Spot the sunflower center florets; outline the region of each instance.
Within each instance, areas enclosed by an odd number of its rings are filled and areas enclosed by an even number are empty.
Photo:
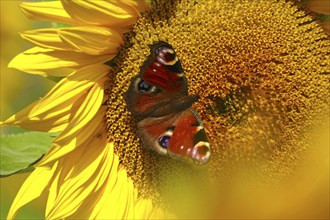
[[[173,172],[182,173],[192,168],[145,149],[141,146],[135,130],[134,120],[126,108],[122,95],[127,90],[131,78],[139,73],[141,66],[150,52],[148,45],[160,40],[168,42],[174,47],[183,67],[188,81],[189,93],[199,95],[200,99],[193,105],[205,124],[211,144],[212,156],[210,171],[214,177],[224,176],[228,171],[226,167],[235,165],[239,160],[252,161],[259,166],[260,173],[275,179],[283,175],[287,175],[293,167],[292,160],[298,159],[308,144],[303,140],[307,134],[306,130],[328,114],[327,91],[329,87],[327,74],[330,70],[327,51],[330,50],[329,41],[318,25],[289,3],[282,1],[194,1],[187,0],[183,1],[154,1],[149,13],[144,14],[127,37],[125,45],[115,62],[114,82],[109,99],[108,124],[110,141],[114,141],[122,165],[126,167],[128,174],[141,189],[142,195],[152,195],[156,198],[166,190],[167,176],[174,176]]]

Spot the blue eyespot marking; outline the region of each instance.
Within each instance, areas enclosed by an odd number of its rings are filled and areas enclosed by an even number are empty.
[[[149,92],[147,91],[151,90],[152,86],[146,82],[142,80],[141,81],[138,85],[138,90],[141,92]]]
[[[167,135],[160,137],[158,141],[161,147],[166,148],[167,148],[170,140],[170,136],[165,136]]]

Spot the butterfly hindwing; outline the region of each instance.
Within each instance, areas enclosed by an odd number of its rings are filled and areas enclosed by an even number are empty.
[[[187,110],[160,118],[146,118],[137,123],[138,129],[138,133],[145,147],[151,148],[161,154],[169,154],[171,157],[186,161],[192,162],[196,164],[204,164],[210,159],[210,146],[203,126],[199,117],[193,109],[185,109]]]

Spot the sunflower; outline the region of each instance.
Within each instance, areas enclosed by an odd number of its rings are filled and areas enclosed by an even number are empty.
[[[29,18],[68,24],[64,27],[33,30],[22,33],[22,37],[37,46],[16,56],[8,66],[22,71],[61,79],[49,93],[3,123],[39,131],[60,132],[53,140],[51,150],[35,165],[35,169],[20,189],[7,217],[11,220],[21,207],[48,190],[48,197],[45,215],[46,219],[79,218],[117,219],[122,218],[172,218],[171,212],[183,217],[214,217],[219,215],[216,204],[235,174],[243,173],[251,181],[273,184],[285,180],[295,171],[310,148],[310,130],[320,125],[329,113],[329,54],[330,47],[329,38],[311,16],[300,10],[293,3],[282,0],[263,1],[171,0],[152,0],[148,10],[145,1],[76,1],[62,0],[47,2],[22,3],[21,9]],[[150,53],[150,45],[163,40],[173,46],[183,66],[189,86],[189,93],[199,95],[200,99],[192,105],[205,125],[212,150],[212,156],[208,166],[198,168],[141,147],[141,142],[137,134],[134,118],[127,108],[123,95],[128,90],[131,79],[138,74]]]

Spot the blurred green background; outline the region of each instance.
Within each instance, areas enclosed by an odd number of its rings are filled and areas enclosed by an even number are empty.
[[[1,121],[6,119],[16,112],[20,110],[25,106],[43,96],[54,84],[54,83],[42,77],[23,73],[14,69],[7,68],[8,64],[13,57],[19,53],[33,46],[21,39],[18,33],[26,30],[49,26],[51,23],[43,22],[37,22],[27,19],[20,10],[18,6],[21,1],[9,0],[0,0],[1,6],[1,73],[0,77],[1,82],[0,91],[1,96],[0,103]],[[1,205],[0,215],[1,219],[5,219],[7,215],[10,206],[14,198],[20,187],[28,175],[26,174],[19,174],[13,176],[0,179],[1,201],[0,199]],[[39,219],[43,218],[44,197],[24,207],[16,217],[22,219]],[[21,132],[25,130],[12,127],[1,128],[1,135],[11,133]]]

